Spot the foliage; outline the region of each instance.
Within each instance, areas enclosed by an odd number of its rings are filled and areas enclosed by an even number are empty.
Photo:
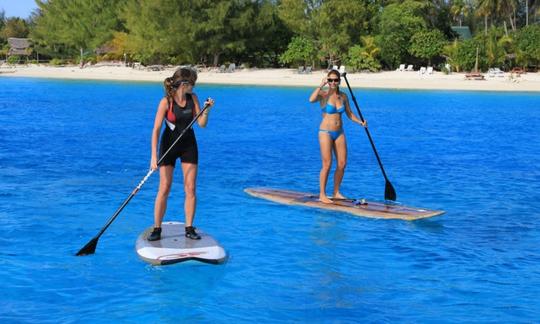
[[[517,58],[519,63],[525,66],[532,65],[538,66],[540,63],[540,25],[530,25],[520,30],[516,35],[516,52]]]
[[[410,46],[410,39],[412,35],[427,28],[427,22],[422,16],[422,12],[428,4],[411,0],[406,0],[401,3],[393,3],[385,7],[380,19],[379,28],[379,34],[377,40],[378,44],[381,49],[381,57],[383,62],[391,68],[394,68],[405,60]]]
[[[411,39],[411,44],[409,50],[411,54],[423,59],[429,59],[429,65],[431,65],[431,59],[436,56],[440,55],[446,43],[446,40],[442,32],[438,30],[426,30],[415,33]]]
[[[280,62],[287,64],[295,63],[294,64],[306,65],[310,64],[315,60],[317,51],[312,41],[302,37],[294,37],[289,44],[287,49],[280,57]]]
[[[317,31],[317,39],[320,45],[319,52],[320,59],[327,59],[333,64],[341,60],[345,56],[355,40],[359,39],[363,35],[367,35],[369,17],[368,10],[363,1],[334,0],[332,1],[324,1],[320,7],[314,14],[314,24]]]
[[[6,18],[4,24],[4,25],[1,31],[1,37],[6,40],[11,37],[24,38],[28,37],[29,33],[29,28],[28,23],[24,20],[20,18]]]
[[[13,55],[8,57],[7,62],[9,64],[17,64],[21,61],[21,57],[20,57],[16,55]]]
[[[510,51],[512,43],[512,37],[505,35],[504,31],[500,28],[491,27],[488,31],[487,35],[478,35],[477,38],[483,42],[485,47],[485,58],[489,67],[500,67],[505,61],[507,56]]]
[[[354,70],[368,70],[374,72],[380,70],[381,66],[380,62],[377,59],[380,50],[375,43],[375,39],[371,36],[363,36],[362,39],[363,46],[357,45],[350,48],[347,57],[346,64]]]
[[[55,66],[60,66],[64,64],[64,61],[62,59],[54,58],[49,61],[49,64]]]
[[[455,59],[455,64],[460,67],[464,71],[473,71],[476,64],[476,59],[477,49],[479,53],[478,58],[479,62],[478,67],[479,70],[486,69],[487,63],[485,59],[485,51],[482,43],[476,39],[471,39],[458,43]]]
[[[35,27],[31,34],[33,39],[40,45],[44,47],[53,48],[60,45],[69,51],[69,53],[74,54],[81,50],[94,49],[101,45],[110,39],[114,30],[118,29],[120,25],[118,17],[118,7],[124,2],[120,0],[111,1],[107,0],[95,0],[91,1],[81,0],[63,0],[45,1],[37,0],[40,14],[34,17]]]

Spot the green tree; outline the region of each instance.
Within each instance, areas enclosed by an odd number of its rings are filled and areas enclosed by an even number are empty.
[[[517,32],[515,36],[516,54],[516,58],[518,63],[525,67],[534,65],[538,66],[540,63],[540,25],[530,25],[523,28]]]
[[[381,65],[377,59],[380,49],[376,45],[374,37],[370,36],[361,36],[363,46],[358,45],[352,46],[349,50],[347,59],[345,63],[354,70],[368,70],[372,72],[380,71]]]
[[[369,27],[369,13],[368,8],[363,1],[333,0],[324,2],[314,14],[313,19],[317,34],[317,38],[319,42],[320,57],[328,59],[331,64],[341,61],[347,55],[349,48],[353,46],[355,40],[359,39],[363,35],[367,35]]]
[[[485,70],[487,65],[485,51],[483,44],[476,39],[469,39],[458,43],[458,47],[456,51],[455,62],[455,66],[459,66],[462,70],[467,71],[471,71],[475,67],[477,48],[479,51],[479,70]]]
[[[502,29],[493,27],[488,30],[488,35],[476,37],[484,43],[486,56],[485,58],[489,67],[499,66],[503,64],[507,56],[510,52],[512,43],[512,38],[506,35]]]
[[[1,37],[6,40],[11,37],[24,38],[28,37],[29,33],[29,28],[28,23],[24,20],[20,18],[15,17],[5,19],[3,28],[1,30]]]
[[[381,58],[384,63],[392,69],[401,63],[407,57],[411,36],[418,32],[427,28],[427,22],[422,16],[422,11],[426,8],[426,3],[410,0],[406,0],[401,3],[392,3],[384,8],[381,15],[379,25],[379,34],[377,38],[377,42],[381,50]]]
[[[125,2],[122,0],[95,0],[91,1],[81,0],[52,0],[48,1],[36,0],[39,8],[39,12],[35,17],[34,22],[35,26],[32,34],[32,38],[39,43],[50,46],[63,45],[73,54],[77,49],[82,55],[85,51],[94,49],[111,39],[114,31],[120,29],[120,22],[118,16],[118,8]]]
[[[280,57],[280,62],[287,64],[295,64],[308,65],[308,63],[313,66],[313,63],[316,58],[317,50],[312,41],[302,37],[297,36],[293,38],[289,44],[287,49]]]
[[[138,1],[129,1],[126,5],[122,14],[128,34],[126,42],[126,48],[133,58],[145,64],[164,62],[172,60],[176,63],[194,61],[196,47],[193,28],[196,24],[194,20],[194,9],[190,0],[140,0]]]
[[[431,60],[432,58],[441,54],[446,43],[447,42],[442,32],[438,30],[426,30],[415,33],[411,39],[411,44],[409,50],[411,54],[420,58],[428,60],[428,64],[431,65]]]

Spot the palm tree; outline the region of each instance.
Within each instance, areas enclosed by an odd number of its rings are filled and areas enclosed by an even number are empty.
[[[487,35],[488,25],[488,17],[492,16],[495,11],[496,11],[498,0],[477,0],[476,12],[478,16],[483,16],[484,18],[485,35]]]

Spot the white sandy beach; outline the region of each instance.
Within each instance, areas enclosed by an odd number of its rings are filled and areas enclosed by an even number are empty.
[[[512,79],[509,73],[499,76],[490,77],[485,73],[485,80],[465,80],[465,73],[454,73],[447,75],[437,71],[432,74],[421,74],[417,71],[409,72],[390,71],[377,73],[348,73],[347,77],[352,87],[359,88],[415,89],[460,90],[505,91],[540,91],[540,73],[527,73]],[[9,67],[5,66],[0,66],[0,77],[25,77],[75,79],[104,80],[149,81],[162,82],[164,78],[172,75],[174,68],[169,68],[162,71],[150,71],[119,66],[90,66],[82,69],[76,66],[58,67],[53,67],[41,65],[33,65]],[[198,82],[212,84],[262,85],[275,86],[303,86],[316,87],[327,72],[323,70],[315,71],[310,74],[297,74],[295,69],[284,69],[244,69],[229,73],[221,73],[214,69],[200,72]]]

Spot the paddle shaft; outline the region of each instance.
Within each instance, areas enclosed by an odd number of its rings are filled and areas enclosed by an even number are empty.
[[[98,233],[89,243],[93,241],[97,244],[97,241],[100,237],[112,223],[131,200],[135,196],[155,170],[151,169],[134,189],[128,197],[124,201],[103,227]],[[178,138],[174,141],[168,149],[161,157],[156,164],[159,165],[174,146],[193,125],[203,113],[209,106],[205,105],[193,119],[189,124],[181,133]],[[93,253],[93,251],[90,253],[82,253],[86,246],[81,249],[77,255],[84,255]]]
[[[386,181],[387,185],[391,186],[390,182],[387,176],[385,171],[381,160],[377,151],[374,143],[369,131],[367,127],[363,127],[366,133],[371,145],[374,152],[379,165],[383,175]],[[365,121],[361,112],[359,108],[359,106],[346,76],[346,72],[345,72],[341,74],[344,78],[346,82],[346,84],[351,95],[352,100],[355,106],[361,121],[363,122]],[[395,196],[394,199],[388,199],[391,200],[395,200]]]

